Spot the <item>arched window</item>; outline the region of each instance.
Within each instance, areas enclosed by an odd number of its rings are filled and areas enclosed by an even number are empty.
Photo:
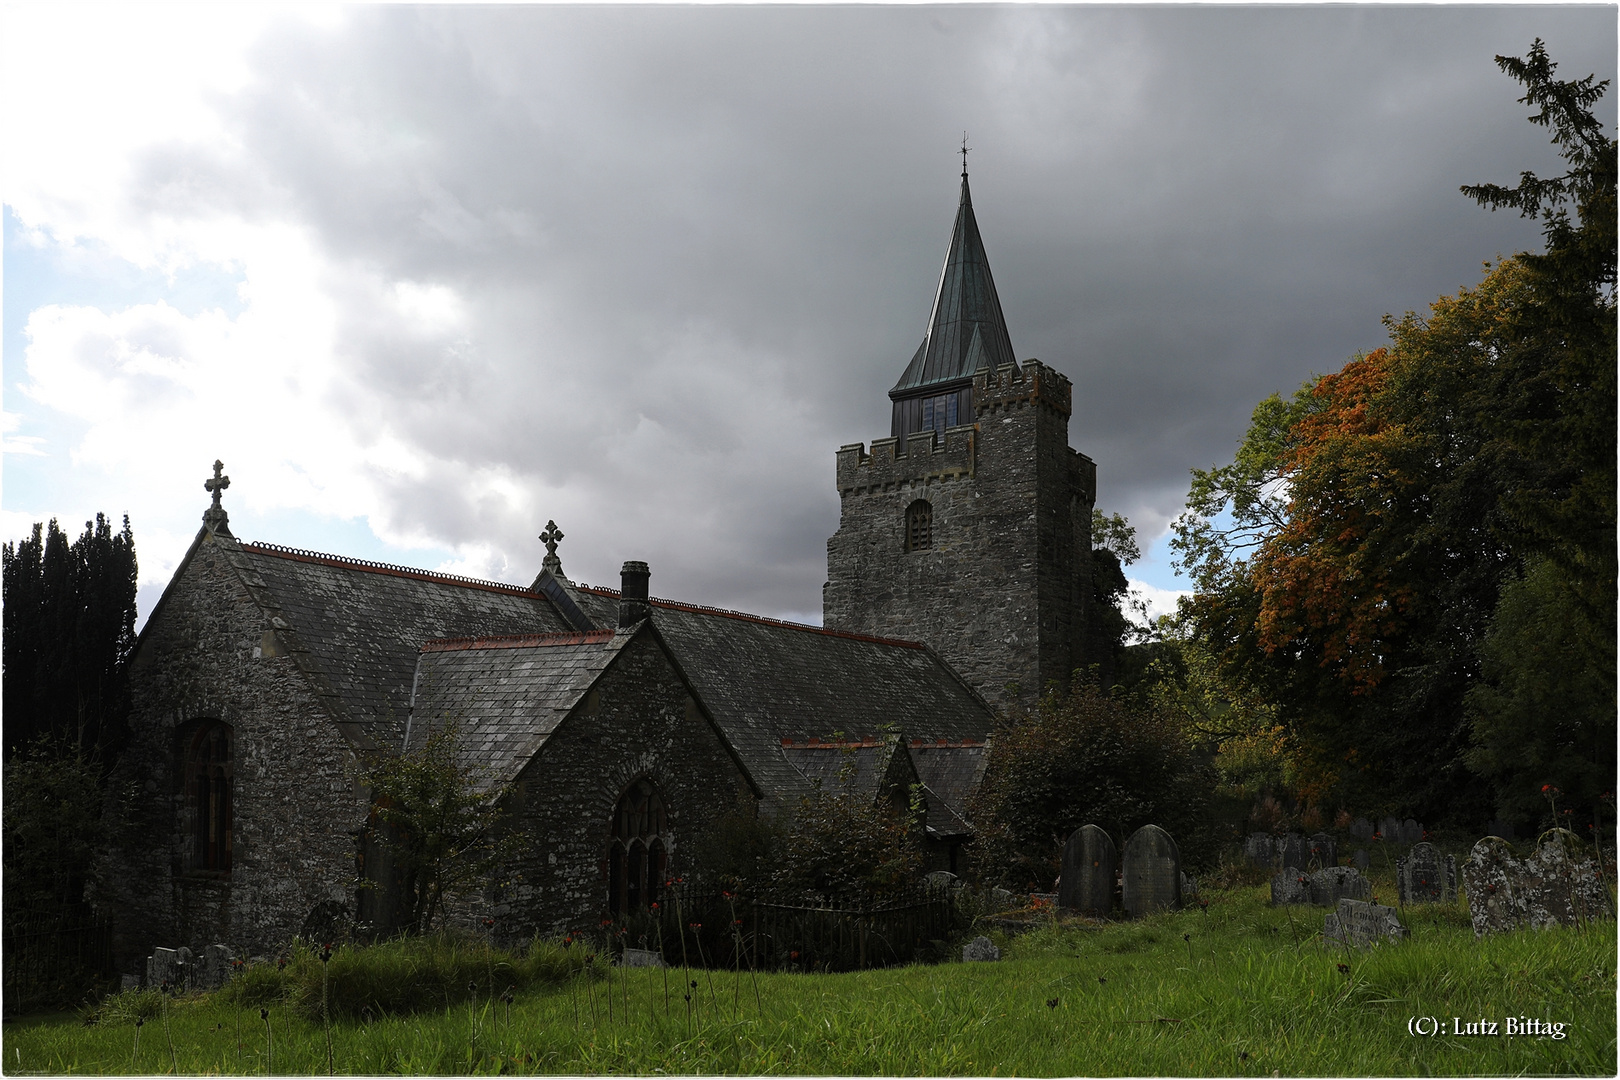
[[[216,721],[205,724],[192,739],[185,764],[186,794],[192,820],[191,870],[224,874],[230,872],[232,861],[232,733],[229,726]]]
[[[914,551],[927,549],[932,546],[932,511],[931,504],[924,500],[917,500],[907,508],[905,522],[905,550]]]
[[[667,868],[667,817],[662,799],[649,780],[641,779],[632,784],[621,798],[614,813],[609,855],[609,910],[616,915],[648,907],[657,900],[658,889]]]

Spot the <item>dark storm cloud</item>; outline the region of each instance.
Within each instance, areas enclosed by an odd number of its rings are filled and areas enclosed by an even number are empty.
[[[433,459],[427,476],[379,478],[395,521],[448,545],[486,539],[505,552],[514,580],[533,574],[538,527],[555,515],[569,534],[564,558],[573,576],[611,582],[623,557],[652,561],[657,592],[760,611],[815,615],[837,505],[831,474],[837,445],[887,435],[887,392],[920,339],[956,205],[956,141],[969,130],[975,202],[1016,352],[1055,364],[1076,382],[1071,442],[1099,462],[1100,503],[1154,530],[1179,509],[1189,470],[1228,458],[1255,403],[1384,340],[1379,320],[1477,280],[1480,262],[1536,243],[1535,225],[1473,207],[1456,187],[1558,165],[1491,57],[1545,38],[1563,76],[1614,74],[1614,8],[654,8],[401,8],[355,9],[342,30],[282,27],[258,46],[250,88],[218,103],[239,143],[211,154],[169,149],[150,156],[146,197],[294,217],[353,279],[335,280],[353,423],[397,435]],[[452,339],[401,330],[358,280],[449,286],[466,302],[465,331]],[[521,521],[465,479],[476,468],[502,467],[552,500]]]

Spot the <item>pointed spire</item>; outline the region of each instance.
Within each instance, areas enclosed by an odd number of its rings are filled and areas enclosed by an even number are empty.
[[[953,233],[924,340],[901,378],[890,392],[891,399],[908,398],[927,392],[931,387],[971,378],[979,366],[995,367],[1016,362],[972,206],[966,167],[965,139],[960,202]]]

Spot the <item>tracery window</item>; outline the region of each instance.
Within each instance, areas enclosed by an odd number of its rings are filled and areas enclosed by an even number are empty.
[[[905,550],[914,551],[927,549],[932,546],[932,505],[925,500],[917,500],[907,508],[905,523]]]
[[[190,862],[191,870],[224,874],[231,870],[233,825],[232,812],[233,776],[232,753],[232,731],[228,725],[215,721],[205,724],[192,739],[185,762],[185,787],[192,828]]]
[[[657,900],[659,886],[667,870],[668,836],[667,817],[662,799],[650,781],[642,779],[632,784],[621,798],[614,813],[608,862],[609,874],[608,909],[616,915],[648,907]]]

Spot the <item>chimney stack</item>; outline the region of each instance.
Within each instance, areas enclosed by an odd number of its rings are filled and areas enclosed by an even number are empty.
[[[650,574],[648,564],[642,561],[631,560],[624,562],[621,571],[621,594],[618,624],[621,628],[631,626],[651,616],[648,588]]]

